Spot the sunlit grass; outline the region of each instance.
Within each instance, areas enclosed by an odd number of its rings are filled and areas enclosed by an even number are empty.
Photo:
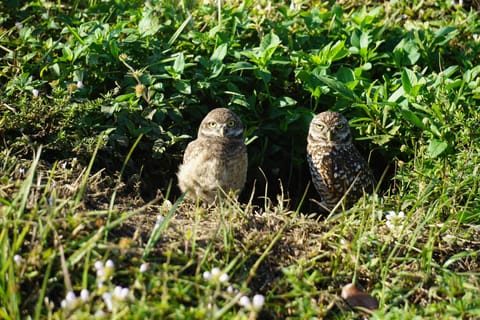
[[[278,317],[296,316],[307,317],[354,317],[339,297],[340,287],[351,282],[358,283],[380,301],[380,310],[372,314],[377,318],[391,317],[406,312],[427,316],[447,312],[450,316],[473,317],[479,313],[480,307],[475,297],[478,292],[478,243],[480,229],[477,225],[461,223],[453,216],[445,220],[443,210],[450,207],[451,197],[439,195],[435,201],[427,201],[436,188],[425,188],[417,194],[399,194],[386,198],[372,196],[360,201],[357,206],[328,220],[304,216],[270,201],[265,202],[266,207],[229,201],[208,209],[185,203],[173,205],[165,198],[136,208],[121,202],[111,211],[108,198],[96,208],[79,210],[74,193],[83,192],[82,203],[87,203],[95,198],[94,189],[107,188],[111,197],[118,188],[99,179],[89,180],[96,175],[81,179],[75,174],[65,175],[78,183],[91,181],[85,189],[79,188],[64,199],[59,197],[49,204],[48,195],[67,184],[40,183],[39,176],[50,177],[62,176],[63,167],[42,168],[36,157],[22,179],[12,179],[4,176],[15,190],[13,199],[2,198],[2,234],[2,305],[5,318],[19,318],[26,312],[40,318],[46,315],[63,318],[82,318],[94,315],[110,318],[136,317],[227,318]],[[402,206],[402,197],[410,198],[409,206]],[[425,181],[415,181],[412,185],[422,185]],[[27,294],[33,287],[35,294]]]

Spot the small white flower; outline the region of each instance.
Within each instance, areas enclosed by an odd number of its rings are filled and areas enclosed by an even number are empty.
[[[33,95],[36,99],[39,95],[39,90],[35,89],[33,89],[32,92]]]
[[[17,254],[15,255],[14,255],[13,259],[15,264],[18,266],[20,266],[22,262],[23,258],[19,255]]]
[[[120,298],[122,289],[124,289],[120,286],[116,286],[113,291],[113,297]]]
[[[203,274],[203,276],[204,280],[208,280],[206,281],[210,280],[212,275],[211,274],[209,271],[205,271]]]
[[[99,260],[97,260],[94,265],[94,267],[97,271],[99,270],[103,270],[104,266],[103,262]]]
[[[227,293],[232,294],[234,293],[234,289],[231,285],[227,287]]]
[[[54,204],[54,197],[50,196],[48,199],[48,204],[51,206],[55,205]]]
[[[403,211],[401,211],[397,213],[393,211],[388,211],[386,217],[386,224],[389,229],[394,230],[401,230],[403,225],[403,221],[405,217],[405,215]]]
[[[480,35],[476,33],[472,35],[474,41],[477,42],[480,40]]]
[[[81,300],[85,302],[88,301],[89,297],[89,291],[86,289],[82,289],[80,293],[80,296]]]
[[[64,300],[62,300],[61,305],[62,308],[71,308],[76,303],[77,299],[74,292],[73,291],[69,291],[71,292],[68,292]]]
[[[113,308],[112,295],[110,292],[106,292],[102,294],[102,298],[108,310],[108,311],[112,311]]]
[[[76,84],[77,88],[82,88],[84,85],[82,81],[80,79]]]
[[[141,273],[145,273],[148,269],[148,264],[146,263],[142,263],[139,269],[139,270]]]
[[[210,271],[205,271],[203,274],[203,278],[208,281],[215,282],[225,283],[226,282],[230,279],[229,278],[228,274],[222,272],[220,268],[216,267],[215,267]]]
[[[221,271],[218,267],[214,267],[211,271],[212,278],[213,277],[217,277],[221,272]]]
[[[113,269],[114,267],[114,262],[110,259],[106,261],[105,266],[107,268]]]
[[[219,280],[222,284],[223,283],[227,282],[229,278],[228,274],[224,273],[222,273],[219,278]]]
[[[66,301],[68,302],[72,302],[76,301],[76,297],[74,292],[73,291],[69,291],[66,296]]]
[[[249,297],[247,296],[242,296],[239,301],[239,305],[245,308],[249,308],[251,307],[251,303]]]
[[[122,299],[125,299],[129,297],[130,292],[129,288],[123,288],[121,292],[121,295],[120,296],[124,298]]]
[[[18,168],[20,169],[18,170],[20,175],[24,175],[25,173],[25,168],[21,167],[22,168]]]
[[[103,269],[98,269],[96,273],[97,274],[97,278],[104,278],[106,274],[104,269],[102,268]]]
[[[106,313],[103,310],[99,309],[101,310],[97,310],[94,315],[95,318],[102,318],[106,317]]]
[[[129,290],[128,288],[124,288],[120,286],[116,286],[113,292],[113,297],[114,297],[119,300],[123,300],[127,298],[129,294]]]
[[[20,22],[15,22],[15,25],[18,30],[24,29],[23,28],[23,24]]]
[[[265,302],[265,300],[264,296],[260,294],[255,294],[253,298],[253,307],[256,311],[260,311],[263,306]]]

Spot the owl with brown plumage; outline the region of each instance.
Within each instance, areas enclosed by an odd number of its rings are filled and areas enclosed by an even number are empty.
[[[366,162],[352,142],[351,132],[346,118],[339,113],[327,111],[316,115],[312,120],[309,129],[307,141],[307,158],[309,165],[313,183],[322,200],[321,204],[329,210],[333,209],[346,193],[344,204],[344,208],[349,208],[362,196],[364,192],[372,192],[375,184],[373,176]]]
[[[183,161],[179,168],[178,175],[178,184],[180,188],[190,199],[199,200],[208,204],[213,202],[223,195],[232,192],[238,194],[243,188],[246,181],[248,163],[246,146],[244,142],[244,128],[242,122],[234,112],[225,108],[217,108],[209,112],[202,121],[199,128],[197,139],[189,143],[185,151]]]

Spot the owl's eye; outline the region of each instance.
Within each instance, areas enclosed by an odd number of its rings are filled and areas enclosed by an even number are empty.
[[[215,126],[217,125],[216,122],[212,121],[208,123],[208,126],[211,128],[217,127]]]
[[[324,125],[320,123],[316,123],[316,127],[320,129],[323,129]]]
[[[335,126],[337,128],[335,129],[340,129],[344,128],[344,125],[343,124],[339,124]]]
[[[227,124],[228,127],[234,127],[235,123],[235,121],[234,120],[230,120]]]

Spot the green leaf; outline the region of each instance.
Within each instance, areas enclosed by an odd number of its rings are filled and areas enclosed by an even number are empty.
[[[259,52],[259,56],[263,58],[262,59],[265,65],[269,60],[270,60],[274,52],[281,43],[280,39],[277,35],[273,33],[268,33],[262,40],[260,44]]]
[[[449,78],[450,76],[454,74],[459,67],[458,65],[453,65],[442,71],[442,73],[445,78]]]
[[[174,62],[173,69],[174,72],[178,74],[182,74],[184,70],[185,64],[184,57],[183,53],[180,53],[177,57]]]
[[[354,72],[350,68],[344,67],[340,67],[338,71],[336,73],[337,79],[344,83],[347,83],[355,81],[355,76]]]
[[[191,86],[189,82],[184,80],[175,80],[174,82],[174,86],[180,93],[185,94],[191,94]]]
[[[405,119],[412,124],[421,129],[425,128],[424,127],[424,124],[416,114],[410,110],[406,108],[402,108],[400,111],[404,119]]]
[[[360,37],[359,46],[360,44],[360,49],[364,49],[368,48],[370,42],[370,38],[368,32],[362,32]]]
[[[348,55],[348,50],[345,49],[345,42],[343,41],[337,41],[331,48],[329,54],[331,61],[337,61],[343,58]]]
[[[244,61],[240,61],[228,67],[232,70],[230,71],[233,72],[245,70],[252,70],[256,68],[256,66],[251,63]]]
[[[147,11],[149,12],[144,12],[142,18],[139,22],[138,26],[139,32],[143,37],[151,36],[157,33],[157,32],[160,28],[159,22],[157,17],[153,15],[151,11]]]
[[[111,54],[117,59],[120,53],[120,49],[117,44],[117,41],[115,39],[111,39],[109,42],[109,49]]]
[[[407,66],[414,65],[418,60],[421,56],[420,51],[417,45],[413,40],[409,40],[404,38],[396,46],[393,51],[393,55],[396,62],[399,66]]]
[[[448,143],[442,140],[435,139],[431,139],[427,150],[427,154],[432,158],[435,158],[441,155],[448,147]]]
[[[260,44],[260,52],[264,52],[262,53],[269,51],[269,50],[277,48],[278,46],[281,42],[278,36],[272,32],[270,33],[268,33],[262,40]]]
[[[462,79],[458,79],[454,81],[446,81],[445,89],[450,90],[460,87],[464,82],[464,80]]]
[[[445,44],[454,38],[457,33],[458,35],[458,31],[456,27],[449,26],[438,29],[435,33],[434,36],[435,40],[434,43],[438,45],[443,45]]]
[[[215,62],[222,62],[227,53],[228,45],[227,43],[223,43],[217,47],[210,58],[210,61]]]
[[[63,46],[62,52],[63,56],[67,59],[65,60],[72,61],[73,59],[73,53],[71,49],[69,47],[65,46],[64,48]]]
[[[403,98],[405,93],[404,88],[405,87],[399,87],[396,91],[392,93],[388,99],[388,102],[397,102]]]
[[[190,22],[192,20],[192,16],[190,14],[176,31],[169,40],[167,44],[169,48],[170,47],[171,47],[186,27]]]
[[[351,33],[350,42],[353,48],[354,47],[356,49],[360,49],[360,30],[356,29]]]
[[[59,76],[61,74],[61,70],[59,65],[60,64],[56,63],[51,66],[52,71],[56,74],[55,75]]]
[[[209,77],[209,79],[212,79],[218,77],[221,73],[224,67],[224,64],[220,62],[217,62],[213,64],[211,74]]]
[[[270,71],[266,69],[255,69],[254,72],[255,76],[260,79],[262,79],[264,83],[268,83],[270,82],[272,77]]]
[[[433,123],[431,123],[430,127],[430,131],[434,134],[439,137],[441,137],[441,133],[437,126]]]
[[[275,100],[274,105],[275,107],[282,108],[286,107],[295,106],[297,103],[297,101],[292,98],[291,98],[287,96],[283,96],[285,97],[280,97]]]
[[[405,93],[410,94],[412,93],[412,88],[416,85],[418,81],[416,76],[414,72],[413,71],[406,68],[404,68],[402,72],[401,79],[403,88]]]
[[[325,76],[320,74],[316,74],[314,73],[316,72],[312,73],[315,77],[326,85],[331,89],[338,93],[343,97],[353,101],[359,101],[359,99],[352,90],[351,90],[343,83],[338,80],[328,76]]]

